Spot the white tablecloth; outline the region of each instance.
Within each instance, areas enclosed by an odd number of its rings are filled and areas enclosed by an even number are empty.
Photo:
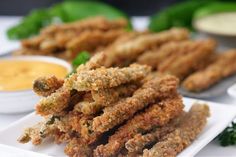
[[[8,27],[12,25],[13,25],[19,21],[20,17],[16,17],[0,16],[0,54],[2,53],[1,52],[13,50],[19,46],[19,42],[10,42],[6,37],[5,32]],[[210,143],[195,156],[200,157],[236,157],[236,146],[226,147],[222,147],[216,142],[214,141]],[[22,113],[20,114],[14,114],[10,115],[4,114],[0,114],[0,129],[2,129],[13,122],[23,117],[29,113]],[[236,99],[229,96],[225,93],[226,94],[219,97],[208,99],[205,100],[212,101],[222,103],[230,105],[236,105]],[[134,24],[136,29],[139,30],[143,30],[147,27],[148,19],[145,17],[136,17],[132,19],[133,24]],[[221,113],[224,114],[228,114],[226,113]]]

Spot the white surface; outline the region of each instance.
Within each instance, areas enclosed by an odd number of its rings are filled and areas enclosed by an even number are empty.
[[[229,87],[227,91],[229,95],[230,95],[235,98],[236,98],[236,84],[232,85],[230,88]]]
[[[210,108],[211,116],[208,120],[208,122],[206,126],[202,132],[195,141],[180,154],[179,153],[178,157],[189,157],[193,156],[207,144],[223,130],[234,117],[236,114],[236,106],[231,106],[227,108],[223,105],[210,102],[206,102],[188,98],[184,98],[184,104],[186,105],[185,109],[187,112],[191,106],[194,102],[204,103],[208,104]],[[33,113],[16,122],[0,132],[0,143],[3,144],[31,151],[40,153],[51,156],[65,156],[63,150],[65,145],[56,145],[51,141],[46,142],[42,145],[34,147],[31,143],[25,144],[19,144],[16,140],[21,134],[24,128],[32,125],[40,121],[41,117],[38,116]],[[219,114],[223,112],[227,113],[227,115]],[[19,153],[22,152],[18,149]],[[35,153],[35,157],[37,156]]]
[[[145,31],[146,30],[148,26],[149,20],[147,17],[136,17],[132,18],[132,24],[135,30],[140,31]]]
[[[29,112],[25,112],[27,113],[23,113],[19,114],[20,113],[16,114],[0,114],[0,130],[11,124],[13,122],[20,119],[21,118],[27,115]]]
[[[38,153],[33,152],[29,151],[27,151],[17,148],[5,145],[0,144],[0,155],[4,155],[4,157],[17,157],[15,156],[20,157],[48,157],[50,156],[40,154]]]
[[[229,147],[222,147],[217,144],[219,143],[212,142],[211,143],[207,145],[204,149],[197,154],[196,157],[235,157],[236,155],[236,148],[235,146]],[[8,47],[12,48],[12,44],[6,38],[3,31],[6,30],[6,27],[15,23],[19,20],[19,17],[1,17],[0,15],[0,51],[3,50],[10,48]],[[16,114],[10,115],[0,114],[0,129],[2,129],[13,122],[26,115],[27,113],[23,114]],[[226,93],[220,97],[208,99],[207,100],[215,102],[224,103],[230,105],[225,105],[225,109],[226,108],[231,105],[236,106],[236,98],[231,97]],[[141,24],[138,22],[140,18],[134,18],[134,22],[139,26],[134,27],[140,30],[143,30],[145,25],[147,26],[147,22],[149,21],[142,17]],[[220,113],[219,116],[223,114],[226,115],[227,113],[223,112],[225,113]],[[2,150],[1,152],[0,150],[0,156],[1,154]]]
[[[28,90],[19,90],[21,91],[8,92],[0,91],[0,113],[20,113],[28,111],[32,111],[34,109],[34,105],[39,101],[39,96],[38,96],[30,89]],[[0,62],[4,60],[14,60],[35,61],[40,61],[57,64],[62,66],[66,68],[69,74],[72,70],[72,69],[71,65],[67,62],[61,59],[53,58],[55,57],[37,56],[15,56],[13,57],[4,57],[0,58]]]
[[[5,54],[10,53],[11,50],[13,50],[17,49],[20,45],[21,44],[17,41],[10,41],[7,39],[6,32],[8,28],[14,25],[19,21],[21,17],[2,16],[0,16],[0,56]]]

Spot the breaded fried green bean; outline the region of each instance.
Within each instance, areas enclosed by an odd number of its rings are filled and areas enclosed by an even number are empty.
[[[100,111],[105,107],[108,106],[117,101],[121,98],[124,97],[131,96],[133,93],[138,87],[139,86],[134,84],[130,83],[132,84],[126,84],[111,88],[107,89],[103,89],[96,91],[91,91],[92,99],[93,99],[92,102],[86,101],[79,102],[79,103],[75,105],[74,110],[78,112],[82,112],[82,113],[87,115],[94,114]]]
[[[195,92],[199,92],[208,88],[212,86],[216,83],[220,81],[220,80],[229,76],[236,73],[236,50],[227,50],[229,51],[223,53],[219,55],[215,62],[214,62],[204,69],[200,71],[195,72],[185,79],[182,85],[186,90]]]
[[[45,97],[51,95],[53,93],[63,85],[64,81],[64,80],[56,78],[55,76],[52,76],[48,77],[40,77],[35,80],[33,84],[33,88],[34,92],[40,96],[44,96]]]
[[[178,85],[178,79],[175,77],[167,75],[165,75],[159,78],[150,79],[152,80],[146,82],[143,86],[136,91],[134,92],[133,96],[120,101],[111,108],[113,109],[106,109],[105,107],[104,113],[100,116],[94,118],[93,123],[93,127],[94,131],[99,132],[103,132],[107,131],[117,125],[121,123],[125,120],[131,117],[138,111],[149,105],[151,103],[153,103],[158,99],[167,97],[172,94],[175,93]]]
[[[143,157],[154,157],[152,156],[159,157],[174,157],[185,148],[190,145],[203,129],[205,126],[207,122],[207,118],[209,115],[209,107],[206,105],[196,104],[191,107],[191,108],[186,118],[182,121],[180,125],[176,130],[169,134],[168,134],[164,137],[163,137],[162,141],[156,143],[152,148],[148,150],[144,150]]]
[[[124,147],[126,142],[135,136],[136,134],[146,132],[157,126],[162,126],[169,122],[172,119],[181,114],[183,108],[183,104],[181,96],[178,96],[178,95],[171,98],[167,98],[156,104],[154,104],[149,107],[143,112],[135,116],[122,126],[111,136],[110,136],[107,144],[98,146],[95,150],[94,152],[94,156],[97,157],[110,157],[115,155]]]
[[[176,57],[175,55],[170,57],[169,59],[164,62],[161,63],[158,68],[159,72],[164,73],[172,74],[172,75],[176,76],[181,80],[182,80],[186,77],[193,72],[198,69],[200,63],[201,65],[202,63],[202,62],[205,58],[209,57],[213,54],[216,44],[214,40],[207,40],[204,42],[197,48],[191,52],[184,55],[180,57],[177,55]]]
[[[175,118],[172,120],[167,124],[162,127],[158,127],[156,128],[152,131],[146,134],[142,135],[143,134],[138,134],[136,135],[131,139],[126,142],[125,147],[128,150],[129,154],[137,154],[142,153],[142,152],[145,147],[146,146],[151,144],[155,142],[160,140],[162,137],[171,132],[179,125],[181,121],[184,117],[186,114],[184,111],[179,117]]]
[[[128,67],[122,68],[121,69],[117,68],[104,68],[104,67],[93,70],[85,71],[84,70],[80,71],[77,75],[76,80],[71,83],[67,83],[70,89],[75,89],[78,91],[84,91],[97,90],[101,89],[110,88],[118,86],[122,84],[128,83],[133,81],[137,81],[143,79],[150,71],[150,67],[143,65],[133,64]]]
[[[108,67],[116,65],[123,65],[128,62],[134,60],[141,54],[145,51],[149,50],[149,49],[158,47],[165,43],[169,42],[170,41],[179,41],[183,40],[188,39],[189,35],[188,31],[185,29],[179,29],[175,28],[170,30],[154,34],[147,34],[141,35],[134,39],[121,44],[118,44],[114,46],[107,48],[109,49],[104,50],[107,56],[107,58],[104,63],[104,66]]]

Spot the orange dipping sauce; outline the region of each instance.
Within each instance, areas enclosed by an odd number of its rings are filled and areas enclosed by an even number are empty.
[[[64,66],[52,63],[40,61],[34,61],[14,60],[2,60],[4,61],[0,61],[0,91],[10,91],[25,90],[30,89],[32,88],[32,84],[34,80],[41,76],[49,76],[54,75],[59,78],[63,78],[68,74],[68,70]]]

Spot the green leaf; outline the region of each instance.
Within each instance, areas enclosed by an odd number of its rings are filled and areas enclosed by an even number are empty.
[[[206,16],[213,14],[224,12],[235,12],[236,10],[236,3],[230,2],[216,2],[214,3],[210,3],[210,4],[203,7],[202,7],[195,12],[194,15],[194,19],[200,18]]]
[[[122,17],[126,17],[126,15],[124,13],[113,7],[100,2],[95,2],[87,1],[77,2],[74,1],[70,2],[66,2],[63,4],[63,8],[66,13],[68,18],[67,20],[70,21],[78,20],[90,17],[97,16],[103,16],[108,18],[109,19],[116,19]]]
[[[72,74],[76,72],[76,69],[79,65],[84,64],[90,59],[90,55],[87,51],[83,51],[79,53],[78,54],[74,60],[72,62],[73,69],[72,72],[71,72],[65,77],[68,77]]]
[[[209,4],[209,1],[184,1],[186,2],[179,3],[171,6],[157,13],[151,17],[151,20],[149,25],[149,29],[152,31],[156,31],[156,32],[168,29],[175,26],[177,27],[181,27],[192,28],[192,18],[195,11],[201,7],[207,4]]]
[[[41,9],[35,10],[31,12],[24,18],[21,21],[18,25],[12,27],[7,31],[7,35],[9,39],[21,39],[30,37],[30,36],[38,34],[41,28],[53,23],[64,22],[72,22],[77,20],[81,20],[89,17],[98,16],[103,16],[109,19],[127,18],[126,14],[119,10],[109,5],[100,2],[88,1],[67,1],[55,5],[49,8],[45,9]],[[131,27],[131,24],[130,24],[128,29],[132,28]]]
[[[72,62],[73,68],[76,69],[79,65],[84,64],[90,59],[90,55],[87,51],[84,51],[80,52]]]
[[[38,33],[41,27],[42,27],[50,23],[50,17],[47,10],[43,9],[39,9],[31,12],[29,16],[27,16],[24,18],[22,20],[19,24],[10,28],[7,32],[8,38],[11,39],[20,39],[28,37]]]

